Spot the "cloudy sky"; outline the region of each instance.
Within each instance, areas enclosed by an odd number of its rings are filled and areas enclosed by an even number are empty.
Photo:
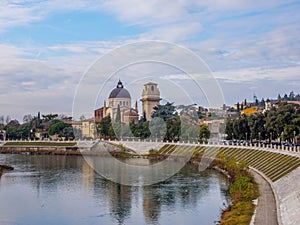
[[[198,55],[208,66],[220,84],[227,104],[232,104],[245,98],[252,101],[254,92],[258,97],[277,97],[278,93],[300,92],[300,41],[300,1],[280,0],[250,0],[181,0],[177,1],[161,0],[146,1],[134,0],[63,0],[1,0],[0,5],[0,91],[1,115],[10,115],[14,118],[22,119],[22,115],[29,113],[35,114],[40,110],[43,114],[53,112],[70,115],[75,92],[80,79],[99,58],[114,49],[125,44],[146,40],[159,40],[174,43],[189,49]],[[120,77],[125,82],[129,82],[126,77]]]

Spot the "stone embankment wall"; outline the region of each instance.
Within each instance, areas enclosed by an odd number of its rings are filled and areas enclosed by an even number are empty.
[[[278,209],[280,213],[280,218],[283,225],[299,225],[300,223],[300,171],[300,167],[299,167],[293,171],[289,174],[283,177],[277,181],[273,183],[273,186],[275,190],[275,194],[277,197],[277,203],[279,208]]]

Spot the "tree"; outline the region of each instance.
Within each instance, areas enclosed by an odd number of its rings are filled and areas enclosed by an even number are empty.
[[[6,118],[5,122],[6,120],[6,124],[7,124],[11,121],[11,117],[8,115],[7,114]]]
[[[84,115],[81,115],[79,119],[81,121],[85,120],[86,119]]]
[[[234,135],[233,120],[231,119],[227,119],[226,121],[226,125],[225,132],[227,135],[227,140],[230,140],[234,138],[233,133]]]
[[[200,119],[204,119],[206,116],[206,111],[203,107],[199,106],[198,108],[198,112],[197,112],[199,120]]]
[[[239,138],[240,139],[245,139],[247,134],[249,138],[254,139],[273,139],[271,140],[282,138],[291,141],[294,136],[294,130],[297,136],[300,129],[300,105],[289,104],[285,102],[281,102],[276,109],[275,107],[264,113],[257,113],[250,116],[243,115],[238,118],[233,120],[229,119],[226,120],[226,129],[227,139]]]
[[[110,134],[109,130],[111,126],[111,119],[110,115],[105,117],[97,124],[97,132],[102,136],[106,137],[107,136],[111,136],[108,134]]]
[[[199,132],[199,136],[200,140],[205,140],[206,142],[208,138],[209,140],[211,133],[207,124],[204,124],[200,126]]]
[[[265,123],[266,123],[264,114],[260,113],[258,114],[252,114],[248,119],[248,123],[250,130],[250,135],[251,139],[255,139],[259,140],[261,137],[265,137],[266,133],[265,127]]]
[[[298,115],[299,117],[299,106],[297,106],[290,104],[285,103],[287,102],[283,102],[279,104],[277,109],[273,108],[267,112],[266,117],[266,129],[267,135],[271,134],[272,132],[272,139],[275,139],[280,137],[282,132],[284,132],[284,127],[287,125],[292,125],[293,119],[295,119]]]
[[[121,118],[120,105],[118,104],[116,117],[115,120],[116,123],[121,123]]]
[[[172,141],[172,140],[176,141],[178,140],[181,133],[181,123],[180,116],[179,118],[177,111],[176,113],[176,108],[173,104],[173,103],[168,102],[164,105],[159,105],[154,107],[154,111],[152,115],[152,118],[160,117],[166,124],[167,130],[164,140]]]
[[[294,125],[286,125],[284,128],[283,137],[282,137],[284,141],[286,141],[293,142],[294,138],[299,134],[299,127],[298,127]]]
[[[0,123],[1,125],[4,124],[4,116],[2,114],[0,117]]]
[[[69,139],[74,139],[74,131],[72,126],[67,126],[64,128],[63,129],[60,134],[61,136],[66,138]]]
[[[23,119],[23,123],[29,123],[33,118],[31,114],[27,114],[25,115],[24,115]]]
[[[132,134],[133,132],[134,137],[139,137],[137,138],[145,139],[149,137],[150,137],[151,134],[149,128],[149,121],[144,121],[143,118],[138,122],[140,123],[136,124],[133,122],[130,123],[130,127]]]
[[[47,122],[52,120],[58,117],[58,114],[49,114],[45,115],[42,115],[44,123],[45,122]]]
[[[265,102],[264,98],[262,98],[260,103],[260,107],[265,107]]]
[[[73,127],[69,124],[65,123],[61,121],[56,123],[55,123],[50,126],[48,130],[48,134],[51,135],[56,135],[54,134],[61,136],[65,135],[63,133],[64,128],[69,127]]]
[[[174,103],[167,102],[165,105],[158,105],[154,107],[154,111],[152,115],[152,118],[156,117],[160,117],[161,118],[165,121],[168,121],[166,120],[174,118],[178,115],[176,111],[176,107],[173,105]]]
[[[279,102],[282,98],[280,94],[279,93],[277,99]]]

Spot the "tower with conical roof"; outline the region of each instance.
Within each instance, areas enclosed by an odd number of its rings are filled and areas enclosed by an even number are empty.
[[[160,96],[160,92],[158,88],[156,83],[150,82],[145,84],[144,83],[144,88],[142,92],[142,100],[141,98],[142,104],[142,112],[146,114],[146,118],[149,122],[151,120],[151,116],[154,110],[153,108],[158,105],[159,105],[161,99]]]

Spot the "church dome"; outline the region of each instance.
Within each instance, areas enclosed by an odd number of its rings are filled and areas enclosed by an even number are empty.
[[[109,98],[131,98],[130,94],[129,93],[123,86],[122,82],[119,79],[119,81],[116,88],[112,90],[109,96]]]

